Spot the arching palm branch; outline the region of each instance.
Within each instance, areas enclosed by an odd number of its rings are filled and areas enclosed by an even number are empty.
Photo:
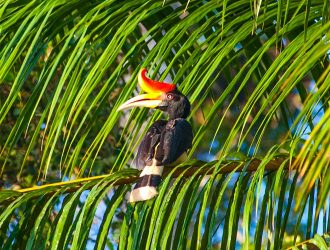
[[[329,91],[330,85],[329,63],[330,5],[327,0],[305,1],[141,1],[76,1],[33,1],[9,0],[0,2],[0,156],[3,189],[0,193],[0,243],[2,248],[55,249],[113,248],[126,249],[205,249],[262,248],[277,249],[292,246],[306,240],[322,249],[329,243],[329,203],[330,177],[329,173],[330,129]],[[148,126],[163,114],[159,112],[149,113],[144,109],[135,109],[124,114],[117,112],[118,106],[137,92],[137,73],[143,66],[148,68],[152,78],[178,83],[180,91],[188,96],[192,105],[192,113],[189,118],[195,133],[189,161],[172,169],[168,169],[157,198],[150,201],[133,205],[127,202],[127,194],[139,173],[134,168],[134,152]]]

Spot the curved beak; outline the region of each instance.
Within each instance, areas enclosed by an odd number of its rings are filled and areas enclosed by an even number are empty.
[[[142,107],[155,108],[161,104],[162,102],[162,92],[157,92],[153,93],[150,93],[139,95],[135,97],[130,99],[118,107],[120,108],[116,109],[119,111],[133,108],[134,107]]]

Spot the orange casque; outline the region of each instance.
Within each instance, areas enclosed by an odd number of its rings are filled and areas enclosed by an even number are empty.
[[[176,89],[176,85],[174,84],[167,83],[163,82],[155,81],[151,79],[146,76],[147,70],[148,69],[142,68],[139,72],[138,78],[138,82],[142,89],[143,90],[148,93],[157,92],[168,92],[172,91]]]

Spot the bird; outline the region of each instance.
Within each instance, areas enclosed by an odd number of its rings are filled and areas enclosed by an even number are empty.
[[[158,195],[157,188],[161,182],[164,167],[172,167],[184,162],[187,158],[188,150],[192,148],[193,132],[190,123],[186,120],[190,113],[190,103],[187,97],[179,91],[176,84],[156,81],[147,77],[147,69],[143,68],[138,72],[138,84],[145,93],[132,98],[127,101],[118,107],[118,111],[130,109],[136,107],[145,107],[154,109],[158,109],[168,114],[168,120],[157,120],[149,127],[139,146],[135,160],[137,168],[142,171],[129,197],[129,202],[132,203],[149,200]]]

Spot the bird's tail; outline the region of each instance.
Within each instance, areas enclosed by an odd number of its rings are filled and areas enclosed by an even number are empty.
[[[161,181],[161,177],[163,170],[163,166],[158,166],[154,163],[150,166],[145,166],[141,174],[130,195],[129,202],[132,202],[143,201],[151,199],[157,195],[158,193],[156,189],[160,183]]]

